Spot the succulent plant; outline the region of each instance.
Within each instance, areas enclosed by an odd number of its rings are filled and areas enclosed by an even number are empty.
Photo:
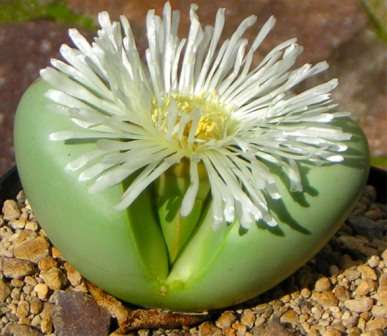
[[[347,112],[339,111],[330,94],[337,84],[335,79],[297,94],[291,92],[299,83],[327,69],[327,62],[293,68],[302,49],[294,38],[279,44],[255,65],[256,51],[275,24],[273,16],[266,22],[250,45],[243,35],[256,21],[255,15],[246,18],[229,38],[220,44],[226,10],[218,9],[214,26],[202,27],[196,14],[197,6],[192,4],[189,15],[191,23],[187,38],[178,38],[179,14],[166,2],[161,18],[149,10],[146,20],[148,44],[144,62],[139,54],[129,22],[125,17],[112,23],[107,12],[99,13],[100,30],[91,45],[75,28],[68,31],[76,48],[63,45],[60,50],[65,62],[55,59],[51,60],[51,66],[41,71],[42,78],[27,91],[20,104],[16,117],[15,136],[17,162],[23,184],[39,219],[49,236],[67,258],[89,279],[116,296],[138,305],[163,307],[175,310],[197,311],[222,307],[244,301],[273,286],[302,265],[331,237],[358,197],[368,172],[368,152],[366,140]]]

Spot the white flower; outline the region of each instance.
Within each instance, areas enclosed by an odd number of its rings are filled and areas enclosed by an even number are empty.
[[[332,80],[296,95],[289,91],[302,81],[327,69],[327,63],[310,64],[291,70],[302,50],[294,38],[282,43],[269,52],[257,66],[253,66],[254,53],[276,23],[273,16],[266,22],[250,46],[243,35],[256,21],[255,15],[246,18],[232,35],[219,46],[225,19],[225,9],[218,9],[214,26],[207,26],[203,29],[196,14],[197,6],[192,4],[190,11],[191,24],[187,38],[181,39],[177,36],[180,12],[172,10],[167,1],[161,18],[151,9],[146,18],[148,46],[145,65],[138,52],[129,22],[124,16],[120,22],[111,22],[107,12],[99,13],[100,31],[91,46],[75,28],[68,32],[77,49],[65,45],[61,46],[61,53],[67,64],[54,58],[51,62],[52,66],[41,71],[41,76],[55,88],[46,94],[50,99],[64,107],[63,112],[78,126],[77,130],[62,131],[51,134],[51,140],[87,139],[95,142],[96,148],[68,165],[72,170],[83,170],[78,179],[94,181],[90,188],[93,193],[120,183],[135,172],[140,171],[123,195],[116,209],[125,209],[154,181],[172,166],[184,160],[189,160],[190,186],[186,192],[181,207],[183,217],[191,213],[199,186],[198,164],[204,165],[210,183],[213,209],[214,226],[236,220],[246,229],[259,220],[272,227],[277,223],[267,204],[267,198],[277,199],[281,197],[276,184],[276,177],[270,170],[270,165],[276,165],[282,168],[289,180],[291,191],[303,191],[298,162],[306,161],[318,164],[341,162],[347,146],[341,142],[352,137],[329,122],[348,113],[336,112],[329,93],[337,86],[337,80]]]

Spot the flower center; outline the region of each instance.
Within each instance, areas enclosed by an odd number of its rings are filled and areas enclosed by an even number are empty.
[[[152,119],[158,129],[173,138],[180,141],[181,144],[196,143],[196,144],[223,138],[227,132],[227,127],[230,115],[227,109],[218,102],[216,98],[201,96],[186,96],[173,93],[164,98],[160,105],[153,101],[152,115]]]

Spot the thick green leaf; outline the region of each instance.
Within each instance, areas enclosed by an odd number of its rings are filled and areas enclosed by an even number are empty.
[[[322,166],[301,166],[306,193],[290,194],[286,180],[276,168],[272,167],[273,173],[277,175],[282,200],[269,200],[269,206],[278,218],[280,226],[270,229],[261,222],[246,231],[241,231],[237,222],[214,231],[212,217],[211,202],[206,203],[202,216],[186,242],[179,245],[180,250],[173,265],[169,265],[168,252],[157,218],[156,199],[150,186],[128,210],[119,212],[114,209],[122,194],[122,186],[116,186],[97,194],[90,194],[86,184],[78,181],[78,173],[64,170],[67,163],[86,151],[95,148],[89,143],[66,143],[49,141],[49,133],[72,127],[71,122],[58,112],[60,107],[43,96],[50,87],[45,83],[39,81],[28,89],[21,102],[16,115],[15,146],[17,163],[23,185],[38,219],[50,238],[63,254],[85,277],[110,293],[128,302],[145,306],[157,306],[175,310],[196,311],[220,308],[244,301],[274,286],[300,267],[322,247],[336,231],[355,203],[366,181],[368,170],[368,149],[365,137],[358,126],[350,119],[341,120],[340,126],[354,135],[348,143],[350,149],[344,153],[345,163]],[[183,189],[169,189],[169,198],[180,197]]]

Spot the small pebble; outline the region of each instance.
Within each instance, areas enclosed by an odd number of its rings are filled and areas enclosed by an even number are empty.
[[[40,275],[43,280],[48,287],[53,290],[57,290],[61,289],[64,284],[64,278],[63,274],[60,269],[56,268],[52,268],[40,274]]]
[[[226,311],[221,314],[221,315],[217,320],[215,324],[216,324],[216,326],[222,329],[225,329],[231,326],[231,325],[236,319],[236,317],[234,313],[230,311]]]
[[[11,227],[15,230],[19,230],[24,228],[26,224],[27,223],[23,220],[21,220],[15,219],[17,220],[11,220],[9,223],[10,227]]]
[[[29,313],[29,303],[26,301],[20,301],[17,308],[16,313],[16,314],[19,318],[27,317]]]
[[[343,335],[341,331],[337,329],[333,328],[327,328],[327,329],[324,335],[327,336],[339,336]]]
[[[38,224],[37,223],[32,221],[28,221],[25,226],[25,228],[26,230],[37,231],[38,227]]]
[[[378,317],[374,319],[367,322],[366,329],[368,331],[376,330],[387,331],[387,316],[383,316],[385,317]]]
[[[326,292],[314,292],[312,295],[312,299],[323,306],[327,307],[332,306],[336,306],[337,304],[337,299],[333,292],[329,291],[324,291]]]
[[[380,317],[387,316],[387,306],[385,305],[381,306],[373,306],[372,311],[372,315],[377,316],[375,317]]]
[[[14,234],[12,237],[14,247],[16,247],[22,244],[27,241],[31,240],[37,237],[37,235],[35,232],[28,230],[23,230]]]
[[[13,278],[15,279],[19,279],[34,272],[34,265],[30,261],[17,259],[15,258],[4,258],[2,267],[4,275],[7,277]]]
[[[72,266],[69,263],[65,262],[64,264],[64,268],[65,268],[67,274],[67,278],[70,282],[72,286],[76,287],[77,286],[81,283],[82,278],[79,272]]]
[[[343,286],[338,286],[334,289],[334,293],[337,298],[341,301],[342,301],[346,300],[350,298],[350,294],[348,290]]]
[[[20,215],[20,211],[17,204],[14,200],[6,200],[3,205],[2,212],[3,210],[3,218],[6,220],[10,221],[18,219]]]
[[[7,285],[3,279],[0,279],[0,304],[5,302],[7,298],[10,294],[10,289],[8,285]]]
[[[47,285],[45,284],[40,283],[35,286],[34,291],[37,295],[40,300],[45,300],[47,297],[49,289]]]
[[[255,315],[253,311],[249,309],[245,309],[242,314],[241,319],[242,324],[249,328],[251,328],[254,324],[256,316]]]
[[[26,276],[24,279],[24,283],[29,284],[27,285],[35,286],[37,283],[36,279],[34,277],[30,276]]]
[[[345,278],[349,280],[349,281],[353,281],[359,278],[361,275],[360,271],[356,268],[352,267],[348,269],[344,272],[344,274]]]
[[[377,280],[377,276],[375,272],[370,266],[366,265],[361,265],[357,267],[357,270],[360,272],[363,279]]]
[[[15,287],[20,288],[24,285],[24,281],[23,281],[19,279],[12,279],[10,283],[12,287]]]
[[[37,331],[31,327],[27,325],[18,324],[14,323],[9,323],[4,330],[4,335],[21,336],[41,336],[41,334]]]
[[[53,258],[59,259],[63,259],[62,255],[59,250],[55,247],[53,246],[51,249],[51,253]]]
[[[373,305],[373,301],[372,299],[367,297],[363,297],[363,298],[354,299],[345,301],[344,306],[351,311],[358,313],[367,312],[367,311],[372,310],[371,309]]]
[[[47,334],[51,333],[53,329],[52,320],[52,313],[53,305],[50,303],[45,303],[42,311],[40,314],[42,320],[41,321],[41,330],[42,332]]]
[[[221,334],[220,329],[219,329],[211,322],[205,322],[201,324],[198,329],[199,329],[199,336],[208,336],[217,335],[221,336]]]
[[[301,296],[304,298],[309,298],[311,294],[311,291],[307,288],[303,288],[301,291]]]
[[[298,323],[299,322],[297,313],[294,310],[290,309],[287,311],[281,316],[280,321],[283,323],[287,323],[293,325],[297,325]]]
[[[375,281],[367,279],[366,280],[362,280],[357,287],[354,293],[355,298],[356,297],[359,297],[367,295],[375,289]]]
[[[323,292],[329,290],[331,287],[331,283],[329,279],[330,278],[324,277],[316,281],[315,286],[315,290],[319,292]]]
[[[376,268],[378,265],[380,261],[380,257],[375,255],[369,258],[367,262],[370,267],[372,268]]]
[[[22,259],[31,261],[37,263],[41,259],[47,256],[49,252],[49,244],[47,240],[43,237],[38,237],[27,241],[19,245],[14,248],[14,253],[15,257]]]
[[[32,314],[36,315],[40,313],[42,309],[43,305],[42,306],[42,302],[39,298],[35,297],[32,297],[30,300],[30,310]]]
[[[44,272],[45,271],[49,270],[49,269],[57,267],[57,262],[51,256],[48,256],[41,258],[38,263],[38,266],[40,270]]]
[[[39,328],[40,330],[41,318],[39,315],[36,315],[36,317],[35,315],[31,321],[31,326],[37,328]]]

